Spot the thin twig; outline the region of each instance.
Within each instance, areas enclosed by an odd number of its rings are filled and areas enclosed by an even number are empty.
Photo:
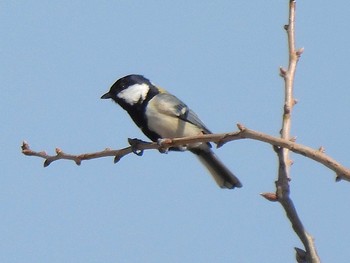
[[[276,195],[278,200],[284,209],[288,218],[292,225],[293,229],[302,242],[305,248],[305,254],[300,253],[301,249],[296,250],[297,254],[296,258],[298,262],[303,262],[318,263],[320,262],[313,239],[309,233],[305,229],[299,217],[292,200],[290,197],[290,187],[289,183],[290,179],[290,170],[291,162],[289,158],[289,149],[277,147],[275,146],[274,148],[277,154],[279,161],[278,178],[276,182]],[[297,51],[295,47],[295,22],[296,0],[289,0],[289,23],[284,27],[287,32],[289,56],[288,70],[280,68],[280,75],[284,78],[285,84],[285,95],[281,133],[281,138],[287,140],[291,139],[291,119],[293,107],[296,102],[293,96],[294,81],[297,63],[303,51],[303,48]]]
[[[292,141],[276,137],[249,129],[238,123],[239,131],[217,134],[210,134],[181,138],[168,139],[155,143],[144,142],[136,139],[129,139],[129,143],[131,146],[117,150],[110,149],[108,148],[102,151],[75,155],[65,153],[60,149],[56,148],[56,155],[49,155],[45,152],[41,151],[42,152],[33,151],[27,142],[23,142],[22,149],[22,153],[28,156],[33,156],[40,157],[45,159],[44,165],[45,167],[55,161],[64,159],[67,160],[73,160],[76,164],[80,165],[83,160],[114,156],[115,158],[115,162],[119,161],[122,157],[131,153],[136,153],[141,156],[143,150],[155,149],[164,152],[167,148],[185,145],[200,142],[215,142],[219,147],[228,142],[243,139],[250,139],[259,141],[270,144],[276,147],[285,148],[314,160],[324,165],[335,172],[337,174],[337,178],[341,178],[350,182],[350,169],[346,168],[322,151],[305,146]]]

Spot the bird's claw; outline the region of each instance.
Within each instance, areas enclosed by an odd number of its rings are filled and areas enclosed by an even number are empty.
[[[165,139],[161,138],[157,140],[157,144],[159,145],[159,149],[158,149],[160,153],[168,153],[169,149],[170,148],[166,145],[172,142],[172,140],[170,139],[165,138],[167,139]]]
[[[136,138],[133,139],[129,138],[128,137],[128,142],[130,145],[133,153],[137,155],[138,156],[142,156],[144,151],[145,150],[140,149],[139,145],[141,144],[148,143]]]

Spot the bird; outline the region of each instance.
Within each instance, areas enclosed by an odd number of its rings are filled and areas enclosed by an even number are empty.
[[[129,115],[134,122],[149,139],[155,142],[164,139],[178,138],[203,134],[213,134],[193,111],[182,101],[162,88],[153,84],[150,80],[141,75],[135,74],[130,74],[119,79],[113,84],[108,92],[101,96],[101,99],[111,99],[122,107]],[[187,145],[185,149],[196,155],[201,162],[207,169],[219,187],[230,189],[243,187],[240,180],[220,161],[216,154],[212,151],[210,143],[196,143]],[[170,148],[170,150],[184,150],[182,148]]]

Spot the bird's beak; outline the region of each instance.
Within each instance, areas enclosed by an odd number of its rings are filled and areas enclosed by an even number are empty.
[[[102,98],[100,99],[110,99],[111,98],[111,94],[108,92],[106,93],[100,97]]]

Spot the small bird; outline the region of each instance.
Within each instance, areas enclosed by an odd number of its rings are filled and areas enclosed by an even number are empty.
[[[203,134],[211,134],[211,132],[191,109],[184,103],[176,97],[163,89],[151,83],[150,80],[141,75],[132,74],[121,78],[114,83],[108,92],[103,95],[100,99],[111,99],[121,106],[130,116],[136,124],[148,138],[155,142],[160,139],[169,138],[178,138]],[[197,143],[185,146],[189,151],[195,154],[212,175],[218,185],[222,188],[232,189],[236,187],[243,187],[239,180],[218,158],[211,149],[210,143]],[[179,148],[171,148],[171,150],[179,150]]]

